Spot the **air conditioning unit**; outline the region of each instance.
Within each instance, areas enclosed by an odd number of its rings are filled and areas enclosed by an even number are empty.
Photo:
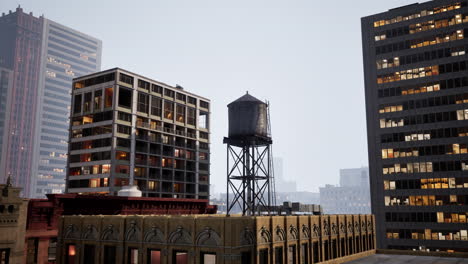
[[[90,170],[83,170],[83,174],[85,175],[89,175],[90,174]]]

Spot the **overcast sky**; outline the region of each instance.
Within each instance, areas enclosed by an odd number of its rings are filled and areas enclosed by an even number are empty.
[[[299,190],[318,191],[319,186],[338,183],[339,169],[367,166],[367,151],[360,22],[360,18],[414,2],[406,0],[341,0],[329,1],[307,0],[233,0],[229,1],[209,0],[150,0],[146,1],[102,0],[0,0],[0,12],[16,9],[19,3],[26,12],[32,12],[98,38],[103,41],[102,69],[120,67],[172,85],[179,84],[189,91],[211,99],[212,104],[211,129],[211,183],[215,185],[216,191],[224,191],[226,179],[226,151],[221,139],[227,135],[227,104],[241,96],[248,90],[253,96],[270,102],[274,145],[274,156],[283,158],[285,178],[297,181]]]

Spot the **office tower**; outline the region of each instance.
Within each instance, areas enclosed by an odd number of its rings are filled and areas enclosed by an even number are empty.
[[[283,162],[283,158],[279,157],[274,157],[273,160],[274,169],[275,187],[277,195],[280,195],[280,193],[293,193],[297,192],[297,186],[295,181],[294,180],[290,180],[284,177]]]
[[[3,138],[1,162],[0,175],[12,175],[14,184],[23,187],[23,195],[27,197],[42,197],[47,193],[59,193],[63,191],[65,186],[65,174],[68,132],[68,119],[72,78],[100,70],[101,58],[101,41],[43,17],[34,17],[32,13],[27,14],[23,12],[22,8],[18,7],[15,12],[10,12],[0,17],[0,33],[2,37],[0,44],[0,67],[12,70],[12,82],[8,94],[9,114],[5,115],[3,124],[9,129],[0,128],[4,133],[1,137]]]
[[[209,100],[188,92],[179,86],[175,87],[117,68],[74,79],[72,93],[73,99],[71,116],[67,187],[67,193],[91,193],[116,194],[122,186],[132,184],[138,186],[144,196],[153,197],[186,198],[209,199]]]
[[[454,251],[468,251],[467,223],[468,203],[468,100],[467,50],[468,46],[468,10],[467,1],[448,1],[442,0],[410,5],[390,10],[386,12],[362,18],[362,31],[368,139],[372,209],[376,217],[379,248]]]
[[[367,167],[360,168],[340,169],[340,185],[336,186],[327,184],[325,187],[320,187],[320,205],[322,206],[324,213],[329,214],[369,214],[371,211],[370,198],[369,171]]]
[[[348,187],[361,186],[365,188],[369,188],[369,168],[367,167],[363,167],[359,168],[356,168],[340,169],[340,187]]]

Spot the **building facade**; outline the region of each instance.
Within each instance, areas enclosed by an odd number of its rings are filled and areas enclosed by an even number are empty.
[[[362,33],[369,156],[372,210],[376,218],[378,248],[390,249],[416,249],[448,251],[467,251],[468,245],[467,227],[468,207],[468,157],[467,152],[468,136],[468,79],[467,75],[468,23],[468,1],[452,1],[442,0],[410,5],[393,9],[386,12],[362,18]]]
[[[372,215],[295,216],[227,216],[223,215],[211,216],[150,216],[132,215],[134,216],[67,216],[62,218],[59,229],[58,258],[56,263],[108,263],[193,264],[256,263],[263,264],[284,263],[291,264],[298,263],[302,264],[317,263],[341,263],[375,253],[374,219]]]
[[[73,85],[73,105],[71,113],[69,159],[67,181],[67,193],[98,193],[114,195],[123,185],[136,184],[146,197],[159,197],[209,199],[209,123],[210,103],[208,99],[192,94],[179,87],[173,87],[121,69],[116,68],[75,79]]]
[[[65,187],[65,171],[67,155],[68,123],[70,104],[71,83],[73,78],[79,76],[100,70],[102,41],[42,17],[34,17],[32,13],[26,14],[19,6],[14,13],[4,14],[0,17],[0,33],[2,37],[0,44],[0,67],[5,68],[12,71],[12,81],[8,96],[9,114],[5,115],[3,125],[0,121],[3,141],[1,153],[7,153],[1,157],[0,175],[12,175],[15,185],[24,187],[23,191],[24,197],[43,197],[47,193],[62,193]]]
[[[25,247],[25,233],[27,214],[27,208],[28,200],[20,197],[21,188],[12,186],[11,178],[8,178],[5,184],[0,184],[0,263],[10,264],[25,263],[24,249]]]
[[[370,214],[371,208],[369,178],[369,171],[367,167],[360,168],[340,169],[340,186],[329,185],[319,188],[320,194],[320,204],[323,208],[325,214]]]

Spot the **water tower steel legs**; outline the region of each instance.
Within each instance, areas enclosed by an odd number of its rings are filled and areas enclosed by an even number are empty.
[[[270,144],[262,145],[254,145],[234,146],[228,143],[227,146],[227,214],[229,214],[237,204],[242,211],[242,215],[251,215],[260,214],[261,211],[269,214],[271,209],[272,191],[270,184],[271,176]],[[231,202],[229,198],[230,193],[234,195]]]

